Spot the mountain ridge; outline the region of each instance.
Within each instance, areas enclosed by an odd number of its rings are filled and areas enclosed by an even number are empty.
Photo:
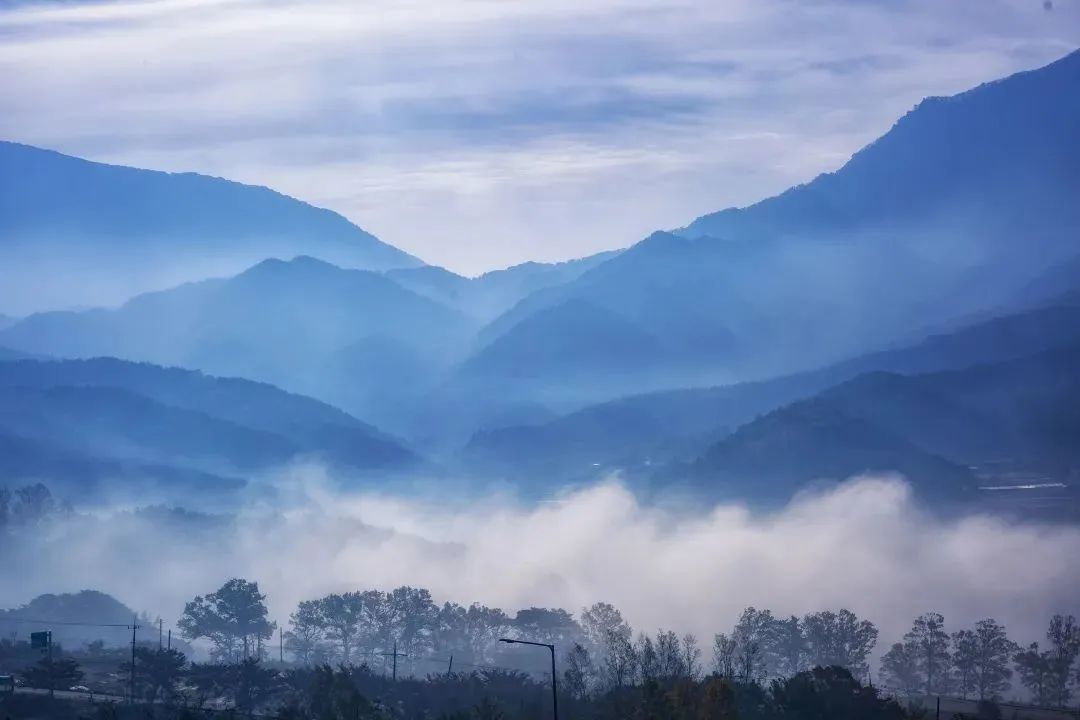
[[[10,271],[0,277],[9,288],[0,295],[0,306],[23,313],[60,306],[114,304],[139,293],[233,271],[270,255],[313,254],[347,266],[380,269],[423,265],[421,260],[385,243],[337,213],[265,187],[192,172],[175,173],[102,163],[22,144],[0,141],[0,236]],[[83,281],[49,294],[20,277],[27,270]],[[81,275],[74,273],[69,265],[78,263]]]

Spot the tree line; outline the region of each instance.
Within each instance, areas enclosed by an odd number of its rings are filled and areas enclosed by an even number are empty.
[[[34,483],[12,488],[0,484],[0,530],[31,526],[58,515],[72,513],[71,503],[58,501],[52,494],[48,487],[41,483]]]
[[[280,637],[291,661],[301,666],[362,665],[375,668],[396,662],[402,676],[423,676],[453,669],[522,669],[537,675],[549,674],[547,657],[498,642],[503,636],[556,645],[561,684],[570,696],[582,699],[596,693],[644,685],[652,681],[699,680],[709,675],[760,686],[816,668],[841,667],[863,682],[872,683],[870,659],[880,635],[876,625],[845,608],[782,618],[765,609],[745,608],[732,630],[716,634],[707,645],[694,635],[665,630],[636,633],[615,606],[600,601],[574,614],[559,608],[525,608],[513,614],[479,604],[436,603],[427,589],[404,586],[389,591],[367,590],[330,594],[298,603]],[[1022,647],[1009,639],[1005,627],[990,618],[950,633],[941,614],[927,613],[915,619],[910,631],[882,655],[877,681],[905,696],[950,694],[987,700],[999,699],[1011,689],[1014,676],[1039,705],[1068,705],[1080,680],[1076,662],[1080,649],[1080,628],[1072,616],[1053,616],[1044,643]],[[187,640],[209,640],[214,661],[222,662],[267,658],[277,625],[269,618],[264,596],[256,583],[233,578],[216,591],[188,602],[178,625]]]
[[[552,716],[551,689],[541,678],[521,671],[494,669],[458,671],[392,680],[372,670],[367,664],[275,667],[252,657],[235,663],[189,663],[180,651],[142,647],[136,649],[135,667],[137,704],[127,705],[100,698],[95,706],[100,720],[194,720],[213,717],[300,720],[546,720]],[[609,720],[822,720],[902,720],[911,717],[900,704],[860,682],[842,667],[805,670],[791,677],[771,680],[768,686],[709,675],[694,680],[685,677],[647,680],[638,685],[598,690],[582,697],[560,692],[562,718]],[[29,708],[28,717],[61,717],[56,703],[46,703],[47,696],[17,696],[25,700],[37,698],[42,701]],[[63,665],[70,681],[81,677],[69,657]],[[126,662],[118,668],[125,677],[132,667]]]
[[[882,677],[908,696],[921,692],[926,695],[954,694],[985,699],[999,698],[1009,689],[1015,674],[1037,705],[1068,706],[1080,681],[1080,669],[1076,666],[1080,652],[1080,627],[1073,616],[1055,615],[1050,621],[1043,648],[1037,641],[1024,647],[1009,639],[1005,628],[991,618],[978,621],[973,627],[947,633],[943,616],[937,613],[928,613],[917,618],[901,642],[894,643],[882,658]]]

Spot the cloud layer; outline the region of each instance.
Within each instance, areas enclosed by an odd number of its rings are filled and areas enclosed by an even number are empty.
[[[1007,625],[1017,641],[1038,639],[1052,613],[1080,611],[1074,583],[1080,569],[1080,528],[1011,523],[991,517],[938,518],[916,506],[905,483],[895,478],[859,478],[821,494],[803,496],[778,514],[757,517],[736,504],[703,509],[646,507],[615,481],[582,490],[554,502],[528,507],[497,499],[459,504],[377,495],[341,495],[322,490],[311,468],[294,471],[286,509],[251,506],[234,522],[200,529],[185,523],[116,512],[62,522],[0,547],[4,567],[19,568],[19,582],[0,587],[0,607],[18,604],[39,593],[99,588],[142,610],[174,620],[186,601],[236,575],[256,580],[268,594],[272,616],[283,622],[299,600],[334,591],[415,585],[430,588],[437,601],[478,602],[511,610],[532,605],[565,607],[573,611],[599,600],[615,603],[638,630],[672,627],[706,637],[731,627],[744,606],[768,607],[783,615],[846,606],[880,625],[883,643],[901,636],[915,615],[932,609],[943,613],[953,629],[991,615]]]
[[[112,2],[19,2],[0,8],[0,135],[99,159],[173,170],[196,170],[266,185],[338,210],[386,239],[431,261],[470,273],[526,259],[558,259],[630,243],[656,228],[683,225],[700,213],[754,200],[837,165],[925,95],[950,93],[1014,71],[1041,65],[1080,45],[1080,0],[1061,0],[1048,12],[1038,0],[905,0],[901,2],[750,0],[657,3],[640,0],[505,2],[494,0],[372,0],[119,0]]]

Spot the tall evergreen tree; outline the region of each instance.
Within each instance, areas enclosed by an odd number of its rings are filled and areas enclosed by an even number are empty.
[[[931,612],[916,618],[911,629],[905,636],[906,643],[910,643],[917,649],[918,667],[924,681],[924,688],[927,695],[941,694],[948,689],[948,670],[950,665],[949,650],[949,637],[944,628],[944,619],[941,614]]]

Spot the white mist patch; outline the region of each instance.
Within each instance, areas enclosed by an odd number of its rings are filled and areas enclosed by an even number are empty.
[[[683,510],[643,506],[616,480],[571,493],[558,501],[525,507],[504,498],[454,505],[373,494],[339,494],[328,491],[311,472],[299,472],[284,508],[254,506],[216,524],[200,524],[118,511],[54,522],[0,546],[0,560],[16,580],[0,585],[0,607],[23,603],[39,593],[98,588],[137,608],[174,622],[188,599],[213,590],[231,576],[256,580],[267,594],[272,616],[283,623],[299,601],[331,592],[410,585],[429,588],[437,601],[478,602],[512,611],[527,606],[559,606],[575,612],[597,600],[615,603],[638,631],[665,628],[695,632],[706,641],[715,632],[729,630],[744,606],[768,607],[781,616],[846,606],[881,628],[879,647],[900,637],[916,615],[931,610],[944,613],[951,630],[985,617],[996,617],[1020,642],[1040,638],[1050,615],[1080,611],[1075,579],[1080,575],[1080,527],[1022,524],[982,515],[942,520],[917,507],[905,482],[897,478],[857,478],[823,493],[803,495],[777,514],[757,515],[736,504]]]

